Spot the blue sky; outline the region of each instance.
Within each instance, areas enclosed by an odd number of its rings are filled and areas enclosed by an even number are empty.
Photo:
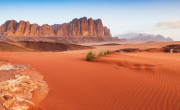
[[[30,23],[37,23],[41,25],[44,24],[49,24],[51,25],[56,23],[60,24],[66,22],[68,22],[75,18],[85,17],[96,19],[101,18],[104,24],[110,28],[113,35],[122,34],[129,32],[147,33],[152,34],[160,34],[166,37],[171,37],[176,40],[180,40],[180,0],[122,0],[0,0],[0,24],[3,24],[7,20],[11,20],[13,19],[19,21],[21,20],[30,21]]]

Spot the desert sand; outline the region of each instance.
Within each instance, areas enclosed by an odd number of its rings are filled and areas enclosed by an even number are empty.
[[[26,64],[30,65],[40,71],[48,85],[50,89],[48,96],[38,105],[38,108],[44,110],[179,110],[180,108],[180,53],[152,53],[148,52],[126,53],[113,53],[94,60],[90,62],[85,61],[85,57],[88,50],[84,51],[55,52],[0,52],[0,57],[9,61],[14,64]],[[160,47],[166,45],[162,43],[145,43],[143,44],[133,44],[113,46],[105,46],[97,47],[97,51],[108,49],[114,49],[128,47],[136,47],[140,48],[151,47]]]

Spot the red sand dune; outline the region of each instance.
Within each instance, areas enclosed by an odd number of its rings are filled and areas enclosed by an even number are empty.
[[[37,53],[29,52],[25,53],[12,52],[14,53],[6,52],[1,52],[0,57],[8,60],[16,64],[28,64],[35,68],[42,73],[50,88],[50,91],[47,97],[40,103],[39,107],[44,110],[180,110],[180,66],[180,54],[178,53],[174,54],[166,53],[115,53],[102,57],[91,62],[85,61],[86,53],[57,53],[49,52],[45,53],[41,52]]]

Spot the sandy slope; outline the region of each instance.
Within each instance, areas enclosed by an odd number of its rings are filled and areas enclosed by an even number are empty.
[[[93,47],[87,46],[83,46],[75,44],[64,43],[60,42],[54,42],[46,41],[48,42],[38,41],[10,41],[8,42],[0,42],[0,51],[7,52],[56,52],[72,50],[78,50],[89,49],[93,49]]]
[[[94,49],[78,50],[74,51],[74,53],[79,53],[93,51],[97,52],[101,51],[105,51],[109,50],[114,51],[127,48],[136,48],[141,50],[155,48],[160,48],[164,47],[168,45],[176,44],[180,44],[180,41],[175,41],[173,42],[157,42],[141,43],[137,43],[133,42],[135,43],[129,42],[109,42],[95,43],[91,43],[81,44],[79,45],[91,46],[95,46],[95,49]],[[119,45],[107,45],[110,44],[114,44],[112,43],[117,44],[121,44]],[[102,45],[106,45],[107,46],[102,46]],[[73,51],[70,51],[71,54]],[[99,45],[101,46],[98,46]]]
[[[34,67],[43,74],[45,79],[48,83],[50,90],[49,95],[42,102],[39,107],[45,110],[179,110],[180,108],[180,54],[156,53],[115,53],[98,59],[92,62],[86,62],[84,58],[86,54],[84,53],[50,53],[52,52],[44,53],[15,53],[1,52],[0,57],[7,59],[14,63],[19,64],[29,64]]]

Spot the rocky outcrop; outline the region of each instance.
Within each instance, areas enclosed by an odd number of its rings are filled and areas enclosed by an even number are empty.
[[[76,19],[73,20],[69,23],[60,24],[56,24],[51,26],[46,24],[41,26],[40,26],[37,24],[30,24],[29,22],[21,21],[19,23],[13,20],[5,22],[6,23],[1,26],[0,27],[0,35],[3,36],[8,36],[29,37],[80,37],[78,38],[85,37],[95,37],[110,38],[112,37],[110,31],[107,27],[104,27],[101,20],[100,19],[94,20],[92,18],[88,19],[85,16],[84,18]]]
[[[168,45],[164,47],[162,47],[163,52],[177,53],[180,53],[180,44],[171,44],[173,45]]]
[[[43,81],[43,76],[41,75],[32,68],[30,66],[20,65],[12,65],[6,61],[0,61],[0,110],[29,110],[34,108],[41,100],[45,98],[48,93],[48,87],[45,81]]]
[[[5,24],[2,25],[0,29],[0,34],[2,35],[9,36],[13,36],[17,27],[17,23],[18,24],[16,21],[12,20],[10,21],[6,21]]]
[[[109,38],[112,37],[110,31],[107,27],[103,27],[102,21],[100,19],[94,20],[92,18],[88,19],[86,17],[79,19],[75,19],[70,22],[71,23],[66,23],[59,25],[58,24],[52,25],[52,27],[55,31],[55,34],[58,36],[65,37],[63,36],[70,37],[102,37],[107,38],[105,37]]]
[[[54,36],[54,30],[51,28],[52,27],[46,24],[42,26],[40,26],[37,24],[32,24],[32,26],[29,22],[21,21],[18,23],[16,21],[12,20],[11,21],[7,21],[6,23],[1,26],[0,30],[0,34],[6,36],[25,36],[23,37],[27,36],[38,37],[42,36],[45,37]]]

